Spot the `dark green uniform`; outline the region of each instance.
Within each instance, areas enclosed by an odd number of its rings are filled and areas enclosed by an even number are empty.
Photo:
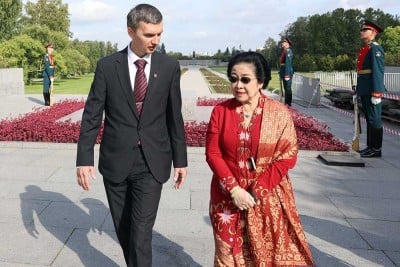
[[[282,52],[282,54],[280,60],[280,71],[279,69],[280,78],[283,82],[284,89],[285,93],[285,104],[290,105],[291,107],[292,97],[292,92],[291,87],[292,83],[293,71],[292,60],[293,62],[293,53],[290,47],[287,49]]]
[[[374,104],[371,103],[371,98],[375,95],[382,95],[386,90],[384,84],[384,49],[374,40],[361,48],[358,56],[357,67],[358,76],[357,79],[357,95],[360,96],[363,110],[366,118],[367,126],[367,148],[372,148],[379,152],[382,145],[382,138],[383,134],[381,114],[382,112],[382,103]]]
[[[51,81],[50,79],[54,77],[55,71],[55,67],[54,60],[52,55],[46,54],[43,61],[44,62],[43,79],[43,94],[46,107],[50,105],[50,89]]]

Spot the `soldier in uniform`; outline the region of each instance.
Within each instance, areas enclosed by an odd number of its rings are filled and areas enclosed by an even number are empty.
[[[293,73],[292,61],[293,59],[293,53],[291,49],[292,43],[290,39],[285,37],[282,41],[281,45],[283,50],[282,51],[280,58],[280,70],[279,72],[280,78],[283,82],[284,89],[285,93],[285,104],[291,106],[292,100],[292,92],[291,88]]]
[[[361,157],[371,158],[376,157],[381,157],[381,152],[383,133],[381,114],[382,112],[382,95],[386,90],[384,86],[384,49],[375,40],[376,36],[384,30],[375,23],[369,20],[365,20],[360,30],[360,37],[365,44],[360,50],[359,53],[357,63],[357,84],[356,93],[361,98],[362,108],[366,117],[367,127],[367,147],[364,149],[359,151]]]
[[[52,54],[53,50],[53,45],[48,43],[45,47],[46,51],[46,55],[44,57],[43,64],[44,62],[43,79],[43,94],[44,98],[45,106],[50,106],[50,86],[54,81],[55,68],[55,64],[54,59]]]

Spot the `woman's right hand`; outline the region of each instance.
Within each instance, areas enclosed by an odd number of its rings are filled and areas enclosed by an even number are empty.
[[[241,187],[239,186],[237,186],[230,191],[231,196],[235,205],[241,210],[246,210],[249,208],[253,207],[256,203],[256,202],[252,195]]]

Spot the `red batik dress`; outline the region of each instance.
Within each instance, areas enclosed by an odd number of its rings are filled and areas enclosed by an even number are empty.
[[[213,110],[207,131],[206,154],[207,161],[213,172],[213,176],[211,184],[210,217],[213,229],[215,242],[215,266],[314,266],[313,261],[294,201],[294,197],[287,171],[295,165],[298,151],[296,134],[289,110],[279,102],[262,95],[258,105],[247,128],[243,124],[244,119],[242,105],[235,99],[228,100],[216,106]],[[259,204],[246,211],[241,211],[234,205],[229,192],[233,188],[239,185],[246,190],[252,190],[259,200]],[[256,162],[256,170],[251,170],[247,159],[252,156]]]

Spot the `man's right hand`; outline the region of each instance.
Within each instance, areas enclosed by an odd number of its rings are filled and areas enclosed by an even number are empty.
[[[96,179],[95,172],[95,170],[93,166],[79,166],[81,167],[77,167],[77,181],[78,185],[82,187],[85,191],[89,191],[90,187],[90,176],[92,179]]]

